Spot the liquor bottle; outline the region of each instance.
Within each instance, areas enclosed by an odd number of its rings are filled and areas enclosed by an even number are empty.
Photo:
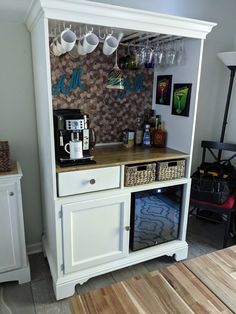
[[[151,141],[150,128],[150,124],[145,124],[145,128],[143,136],[143,145],[146,146],[151,146]]]
[[[137,145],[141,145],[143,140],[143,129],[142,120],[140,116],[138,116],[137,121],[137,127],[135,133],[135,144]]]
[[[164,122],[162,122],[158,125],[156,121],[156,125],[155,129],[152,134],[153,134],[153,146],[158,147],[165,147],[166,145],[167,133],[164,127]]]

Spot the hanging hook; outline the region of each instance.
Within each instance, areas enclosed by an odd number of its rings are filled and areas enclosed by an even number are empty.
[[[105,31],[103,37],[101,34],[101,30],[99,26],[99,38],[102,40],[104,40],[106,36]]]

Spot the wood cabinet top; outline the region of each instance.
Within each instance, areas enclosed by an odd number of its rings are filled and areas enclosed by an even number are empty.
[[[93,152],[94,158],[96,160],[96,164],[89,164],[76,166],[72,166],[62,167],[57,164],[56,171],[57,173],[64,172],[80,170],[92,169],[119,165],[125,165],[150,162],[163,160],[167,160],[180,159],[189,157],[189,155],[169,148],[156,148],[152,147],[150,148],[146,148],[138,146],[131,148],[126,148],[121,145],[111,145],[107,146],[100,146],[95,148]]]

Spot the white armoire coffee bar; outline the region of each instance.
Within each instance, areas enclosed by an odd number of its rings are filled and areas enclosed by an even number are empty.
[[[206,36],[216,24],[207,22],[93,2],[76,0],[65,1],[59,0],[37,0],[33,4],[27,18],[27,26],[31,33],[38,134],[41,176],[41,183],[44,225],[42,243],[50,267],[56,299],[60,299],[73,295],[76,284],[82,284],[91,278],[108,272],[164,255],[174,256],[177,261],[187,258],[188,246],[186,239],[186,235],[190,188],[191,184],[190,174],[192,155],[203,47]],[[158,111],[165,122],[168,132],[167,149],[153,149],[148,153],[126,157],[126,151],[108,147],[95,149],[95,155],[97,163],[93,165],[60,168],[55,161],[51,75],[49,36],[49,25],[58,21],[80,25],[98,25],[120,30],[126,34],[130,32],[152,33],[156,36],[163,35],[179,38],[184,38],[187,57],[184,65],[168,68],[164,67],[154,71],[153,84],[153,109],[156,109],[156,80],[157,74],[173,74],[173,83],[180,83],[191,82],[192,86],[190,109],[188,118],[171,115],[171,106],[158,106]],[[174,240],[133,252],[129,248],[131,194],[139,191],[174,186],[183,185],[183,195],[178,237]],[[173,160],[184,159],[186,163],[184,177],[172,180],[157,181],[147,184],[128,187],[124,185],[124,173],[126,165],[152,161]],[[109,158],[113,153],[115,158]],[[107,155],[103,152],[107,150]]]

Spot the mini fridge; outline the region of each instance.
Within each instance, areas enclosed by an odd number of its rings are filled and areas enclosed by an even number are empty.
[[[177,185],[168,187],[155,189],[139,192],[132,193],[131,204],[131,222],[130,245],[130,250],[135,251],[159,244],[177,239],[178,239],[182,203],[183,185]]]

